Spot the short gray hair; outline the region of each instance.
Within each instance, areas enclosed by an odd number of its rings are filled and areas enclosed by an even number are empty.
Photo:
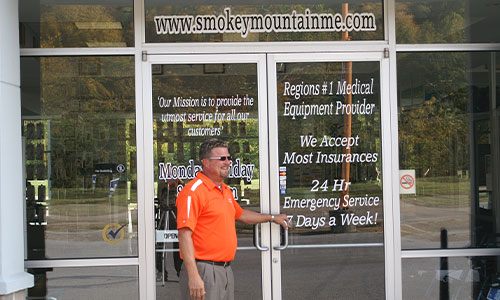
[[[228,143],[225,141],[218,139],[214,138],[214,139],[207,140],[202,143],[199,150],[199,157],[200,161],[205,158],[209,157],[211,155],[212,149],[220,147],[227,148],[228,148]]]

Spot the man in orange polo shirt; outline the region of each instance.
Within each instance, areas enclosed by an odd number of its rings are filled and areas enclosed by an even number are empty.
[[[181,271],[180,280],[181,295],[182,299],[209,300],[234,300],[234,280],[230,264],[236,254],[237,242],[235,220],[248,224],[254,224],[272,221],[288,229],[288,220],[285,214],[274,215],[257,213],[240,207],[233,197],[232,191],[223,181],[229,174],[231,159],[226,141],[214,139],[205,142],[200,147],[199,155],[202,165],[202,171],[182,189],[176,200],[180,250],[184,263]]]

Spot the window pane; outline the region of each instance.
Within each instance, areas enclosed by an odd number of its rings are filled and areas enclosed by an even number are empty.
[[[35,282],[35,286],[28,290],[27,300],[44,299],[79,299],[136,300],[139,298],[138,281],[138,266],[121,266],[119,267],[96,267],[74,268],[60,268],[28,269],[28,272],[34,275]]]
[[[134,74],[134,58],[124,57],[44,57],[38,58],[22,57],[21,68],[23,134],[25,138],[26,206],[28,259],[126,256],[137,255],[137,211]]]
[[[500,20],[498,16],[500,13],[500,6],[489,1],[481,0],[442,0],[434,1],[420,0],[414,1],[396,0],[396,34],[398,43],[481,43],[500,42],[500,34],[498,30],[490,30],[500,26]]]
[[[133,0],[84,1],[80,0],[76,1],[55,1],[45,0],[39,1],[19,0],[20,38],[20,48],[53,48],[76,47],[134,47]]]
[[[383,15],[383,1],[377,0],[364,0],[349,4],[342,1],[290,1],[284,5],[281,1],[240,2],[236,5],[228,5],[225,1],[213,0],[200,6],[198,1],[189,0],[164,2],[156,0],[145,0],[146,36],[146,42],[150,43],[171,42],[258,42],[281,41],[328,41],[351,40],[380,40],[384,38]],[[341,32],[345,26],[349,27],[349,37],[342,38]],[[353,15],[342,18],[343,8],[345,12]]]
[[[497,148],[500,136],[495,101],[490,92],[495,89],[493,81],[492,60],[497,54],[484,52],[462,52],[458,53],[398,53],[399,155],[400,169],[415,172],[415,191],[411,192],[401,187],[401,223],[402,245],[404,249],[445,247],[441,241],[441,232],[445,234],[448,248],[476,247],[498,247],[497,230],[499,220],[498,209],[500,202],[498,198],[499,187],[498,183],[499,157]]]
[[[498,294],[500,288],[498,274],[499,266],[498,261],[498,257],[442,257],[440,258],[404,259],[402,260],[403,299],[423,299],[421,300],[433,299],[498,299],[493,296]]]

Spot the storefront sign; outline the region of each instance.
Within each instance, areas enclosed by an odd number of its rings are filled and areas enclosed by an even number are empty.
[[[178,230],[156,230],[156,242],[159,243],[169,243],[178,242]]]
[[[286,64],[283,68],[285,72],[278,72],[278,85],[279,119],[280,195],[281,211],[287,214],[295,231],[304,233],[312,231],[344,232],[350,228],[372,227],[383,230],[380,224],[383,209],[382,190],[377,171],[381,156],[380,151],[380,121],[379,74],[375,73],[368,75],[363,71],[371,68],[377,70],[375,63],[369,62],[347,63],[308,63]]]
[[[240,34],[242,38],[246,38],[250,33],[269,33],[273,32],[277,33],[288,32],[334,32],[367,31],[376,31],[376,19],[374,13],[347,13],[344,17],[339,13],[312,13],[310,9],[306,8],[303,13],[298,12],[294,10],[287,14],[233,14],[230,7],[225,7],[221,15],[172,15],[154,16],[154,22],[157,35],[168,34],[178,34],[185,35],[189,34],[232,33],[236,33]]]
[[[196,72],[188,75],[183,73],[171,76],[180,70],[178,65],[153,65],[152,76],[154,83],[152,103],[158,134],[157,138],[158,154],[162,159],[158,160],[155,171],[159,182],[176,182],[176,193],[180,192],[186,183],[197,176],[202,167],[198,159],[198,148],[206,139],[217,138],[227,141],[232,158],[226,183],[230,185],[235,201],[250,201],[241,198],[244,190],[256,189],[251,181],[258,172],[258,152],[252,152],[251,148],[258,149],[258,135],[254,134],[258,127],[258,113],[256,64],[225,64],[213,63],[205,64],[189,65],[190,72]],[[176,153],[172,157],[169,153]]]
[[[189,164],[187,166],[181,165],[174,165],[170,163],[159,163],[159,180],[167,181],[173,179],[191,179],[195,178],[198,172],[202,170],[202,165],[194,165],[194,160],[189,160]],[[240,159],[236,158],[231,164],[229,170],[229,174],[228,178],[244,178],[247,182],[251,182],[255,166],[254,164],[246,164],[242,163]]]

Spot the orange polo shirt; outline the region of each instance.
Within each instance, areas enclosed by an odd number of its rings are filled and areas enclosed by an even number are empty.
[[[194,248],[195,258],[201,260],[224,261],[229,261],[233,260],[236,252],[237,242],[235,222],[242,214],[242,209],[234,199],[231,189],[223,183],[222,190],[217,186],[207,177],[202,172],[198,172],[197,176],[184,187],[179,194],[176,201],[177,211],[177,229],[188,227],[193,232],[192,237]]]

